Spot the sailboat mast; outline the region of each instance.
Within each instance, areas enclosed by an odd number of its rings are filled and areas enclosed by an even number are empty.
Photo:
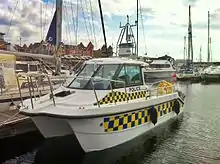
[[[136,8],[137,12],[137,19],[136,17],[137,21],[136,19],[137,31],[137,37],[136,46],[136,50],[137,54],[136,54],[138,57],[138,39],[139,41],[138,34],[138,20],[139,14],[138,16],[139,11],[138,13],[139,9],[139,0],[137,0],[137,10]]]
[[[186,36],[184,36],[184,53],[183,51],[184,58],[184,62],[185,64],[186,56]]]
[[[210,15],[209,17],[210,14],[208,10],[208,39],[207,52],[208,57],[207,58],[207,62],[210,62]]]
[[[191,16],[191,7],[189,4],[189,17],[188,30],[188,53],[187,64],[189,67],[190,56],[190,52],[191,48],[190,43],[191,39],[190,41],[191,33],[191,18],[190,20]]]
[[[192,30],[191,15],[191,7],[189,4],[189,17],[188,32],[188,67],[191,63],[192,65],[193,67],[193,50],[192,35]]]
[[[62,25],[62,1],[64,0],[56,0],[56,45],[58,48],[58,44],[59,45],[61,41]]]
[[[61,70],[61,60],[59,52],[59,47],[61,42],[62,34],[61,36],[62,32],[62,10],[63,0],[56,0],[56,55],[55,53],[56,67],[55,74],[58,75],[60,74]]]
[[[202,46],[200,46],[200,51],[199,58],[199,62],[202,62],[202,54],[201,56],[202,50]]]
[[[209,43],[210,41],[209,46],[210,44],[209,48],[210,60],[212,63],[213,56],[212,56],[211,43],[211,38],[210,36]]]
[[[108,55],[107,48],[107,44],[105,31],[104,22],[102,11],[101,2],[102,1],[98,0],[99,7],[101,20],[102,27],[104,39],[106,50],[106,55]]]

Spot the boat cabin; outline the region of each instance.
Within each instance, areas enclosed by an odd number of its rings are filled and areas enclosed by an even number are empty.
[[[73,80],[68,86],[68,88],[77,89],[93,89],[93,85],[95,90],[105,90],[129,87],[144,85],[144,80],[142,70],[142,68],[146,63],[139,61],[127,59],[117,58],[103,58],[101,59],[93,59],[89,61],[86,61],[85,65],[82,68],[77,74],[75,78]]]
[[[22,70],[24,72],[37,72],[39,68],[39,64],[40,65],[38,62],[28,61],[16,61],[16,70]]]
[[[125,57],[129,57],[133,55],[134,55],[133,48],[134,50],[134,46],[133,43],[121,43],[119,46],[119,51],[118,56]]]
[[[153,61],[149,64],[150,69],[151,68],[156,69],[173,69],[173,67],[169,61],[167,60],[155,60]]]

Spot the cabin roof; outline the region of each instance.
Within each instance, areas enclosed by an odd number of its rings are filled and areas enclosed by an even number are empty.
[[[118,57],[112,57],[110,58],[96,58],[86,61],[86,64],[91,64],[95,63],[100,64],[135,64],[139,65],[148,66],[148,64],[142,61],[135,60],[133,59]]]

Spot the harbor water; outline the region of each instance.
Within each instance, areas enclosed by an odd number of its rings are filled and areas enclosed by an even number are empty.
[[[37,163],[58,163],[85,164],[89,163],[102,164],[164,164],[215,164],[220,163],[220,101],[219,97],[220,89],[220,85],[183,84],[179,84],[182,91],[186,94],[185,111],[180,120],[172,120],[168,125],[164,125],[145,135],[141,136],[130,142],[115,148],[103,152],[87,154],[85,155],[81,149],[77,149],[78,145],[74,143],[68,138],[45,141],[39,133],[33,133],[26,137],[22,136],[19,140],[13,141],[7,141],[11,144],[2,146],[3,141],[1,141],[1,149],[6,149],[7,145],[7,151],[1,151],[0,155],[5,164],[20,162],[24,164]],[[25,147],[21,143],[30,145]],[[14,144],[18,142],[21,144]]]

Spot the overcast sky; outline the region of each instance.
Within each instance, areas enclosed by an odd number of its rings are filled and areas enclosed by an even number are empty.
[[[183,58],[183,51],[184,35],[187,35],[188,15],[188,4],[192,5],[191,11],[192,15],[193,35],[194,60],[199,59],[199,49],[202,44],[202,54],[203,60],[207,61],[207,16],[208,10],[210,10],[211,20],[211,24],[212,50],[213,60],[220,60],[220,6],[220,0],[140,0],[142,12],[144,30],[142,27],[141,19],[139,16],[139,53],[143,54],[147,51],[148,55],[152,57],[163,55],[167,53],[175,58]],[[20,36],[22,43],[27,43],[36,42],[44,39],[51,21],[55,7],[54,0],[0,0],[0,27],[1,31],[7,33],[6,39],[14,43],[19,43]],[[120,22],[126,23],[126,15],[130,15],[130,22],[134,23],[136,19],[136,2],[133,0],[102,0],[102,6],[106,30],[107,43],[115,47],[120,31],[119,26]],[[95,32],[94,33],[89,1],[90,0],[81,0],[79,3],[79,19],[78,42],[82,42],[86,45],[89,41],[96,42],[98,47],[104,44],[99,12],[97,0],[91,0],[91,4],[93,12]],[[76,16],[76,0],[64,0],[63,11],[63,26],[62,41],[68,44],[72,44],[76,43],[76,34],[75,30]],[[134,28],[134,33],[136,33],[136,28]],[[145,41],[144,38],[144,32],[145,34]],[[17,3],[17,9],[15,9]]]

